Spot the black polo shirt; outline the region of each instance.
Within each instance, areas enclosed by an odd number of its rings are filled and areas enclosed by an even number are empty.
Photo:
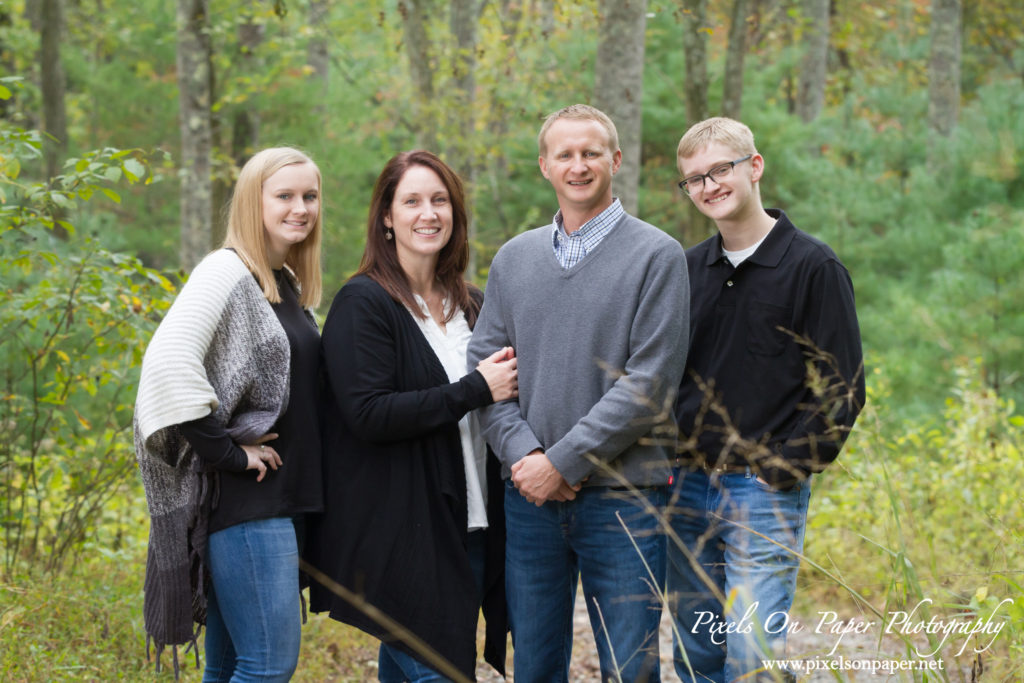
[[[797,229],[780,209],[767,211],[777,222],[754,253],[735,268],[724,255],[719,234],[686,251],[691,290],[690,347],[676,409],[681,435],[681,463],[690,466],[752,466],[758,474],[778,488],[787,488],[810,473],[820,471],[836,457],[864,401],[864,378],[860,337],[851,278],[833,251],[824,243]]]

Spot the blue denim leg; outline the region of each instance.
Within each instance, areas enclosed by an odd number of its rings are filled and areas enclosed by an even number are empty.
[[[736,596],[731,609],[726,615],[726,620],[739,622],[745,615],[754,627],[751,633],[729,634],[727,644],[726,677],[731,680],[762,667],[762,659],[785,657],[786,627],[795,592],[799,563],[798,553],[802,555],[811,482],[806,479],[789,491],[778,491],[760,482],[753,475],[732,474],[723,476],[721,482],[723,515],[730,523],[723,526],[722,534],[725,544],[726,592]]]
[[[538,507],[527,501],[508,480],[505,489],[506,537],[506,592],[513,646],[514,675],[516,680],[528,682],[567,683],[572,646],[573,630],[572,618],[578,575],[574,554],[568,544],[560,517],[561,503],[550,502]]]
[[[661,604],[650,585],[663,585],[664,537],[659,530],[658,514],[649,512],[648,505],[660,512],[668,492],[662,487],[644,489],[639,494],[599,487],[584,488],[574,501],[545,503],[541,508],[527,502],[509,482],[506,487],[507,554],[506,581],[514,650],[514,670],[517,681],[567,681],[572,642],[572,617],[576,583],[581,577],[597,645],[603,679],[660,681],[657,635]],[[620,517],[630,531],[623,529]]]
[[[426,683],[431,682],[446,683],[450,680],[408,654],[382,642],[379,649],[378,664],[378,679],[380,683]]]
[[[378,678],[381,683],[403,683],[407,681],[412,683],[445,682],[450,680],[410,655],[386,643],[382,643],[379,648],[378,663]],[[486,529],[469,532],[467,550],[478,594],[482,592],[486,559]]]
[[[234,670],[237,656],[225,623],[220,613],[214,589],[211,587],[207,597],[207,618],[205,630],[205,653],[204,683],[223,681],[229,681]]]
[[[666,581],[670,611],[675,622],[674,663],[677,674],[684,683],[694,681],[724,683],[725,639],[709,638],[706,628],[699,630],[696,623],[700,615],[709,615],[715,624],[722,621],[722,601],[717,597],[725,594],[724,548],[721,539],[714,534],[709,519],[712,491],[709,478],[702,472],[682,472],[674,470],[675,485],[671,494],[667,511],[674,536],[667,540],[667,572]]]
[[[667,487],[653,487],[632,491],[620,491],[597,487],[583,489],[577,496],[569,534],[570,542],[578,557],[582,585],[598,650],[602,680],[641,681],[660,681],[659,632],[661,601],[653,586],[659,590],[664,585],[665,541],[659,518],[667,499]]]
[[[727,474],[713,477],[693,472],[679,474],[678,499],[671,524],[687,550],[670,549],[668,586],[675,599],[677,626],[697,680],[730,681],[761,668],[761,660],[785,655],[785,626],[795,590],[799,561],[797,554],[802,552],[811,481],[807,480],[788,491],[777,491],[757,481],[754,474]],[[721,603],[689,564],[691,554],[731,606],[723,616]],[[683,681],[693,680],[676,643],[676,669]],[[740,632],[714,635],[710,625],[724,622],[737,625]]]
[[[301,623],[298,581],[298,554],[294,526],[288,517],[242,523],[214,533],[209,538],[209,565],[213,588],[210,597],[213,629],[207,629],[206,648],[207,664],[203,682],[226,681],[245,683],[260,681],[289,681],[296,667],[299,653]]]

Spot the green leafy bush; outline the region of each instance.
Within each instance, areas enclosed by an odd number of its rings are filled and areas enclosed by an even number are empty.
[[[810,594],[834,600],[851,589],[882,612],[913,606],[926,597],[934,601],[932,610],[943,618],[995,615],[1007,625],[995,647],[985,655],[989,668],[1009,676],[1024,647],[1024,592],[1020,587],[1019,569],[1024,563],[1024,502],[1016,483],[1024,479],[1024,419],[1011,401],[1001,397],[983,382],[979,360],[956,367],[955,388],[940,419],[901,423],[891,420],[893,395],[888,391],[882,370],[876,367],[869,385],[868,404],[842,457],[815,485],[808,527],[806,554],[816,564],[830,568],[840,581],[825,581],[813,570],[803,577]],[[957,660],[955,649],[942,655]]]
[[[138,511],[129,508],[135,463],[131,435],[132,416],[138,366],[156,320],[167,307],[176,287],[165,277],[142,266],[136,258],[106,251],[96,240],[78,235],[70,217],[81,203],[100,196],[116,203],[120,198],[110,186],[118,182],[146,182],[146,168],[141,151],[105,149],[66,162],[65,173],[47,182],[27,181],[21,177],[22,162],[39,156],[39,133],[0,127],[0,290],[2,389],[0,404],[0,518],[4,572],[9,575],[21,561],[50,570],[59,570],[69,555],[96,531],[100,521],[117,523],[104,527],[114,535],[114,548],[123,527],[138,525]]]

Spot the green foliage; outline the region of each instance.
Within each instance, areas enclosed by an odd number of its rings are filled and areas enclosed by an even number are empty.
[[[926,598],[935,601],[930,609],[941,619],[983,617],[996,609],[996,618],[1007,623],[995,648],[985,656],[989,670],[1008,678],[1024,645],[1024,592],[1020,591],[1019,569],[1024,563],[1024,501],[1011,483],[1024,478],[1024,419],[1010,402],[983,385],[978,361],[957,366],[955,393],[947,401],[942,419],[900,424],[887,419],[893,399],[879,370],[875,371],[867,406],[837,467],[828,470],[815,486],[813,512],[808,524],[806,554],[817,563],[831,568],[871,603],[885,602],[884,612],[907,608]],[[803,576],[815,596],[840,594],[839,586]],[[948,662],[971,668],[971,649],[958,658],[955,649],[942,651]]]
[[[7,127],[0,130],[0,188],[4,201],[0,208],[0,284],[4,295],[0,303],[2,390],[0,406],[0,522],[3,528],[3,570],[8,574],[24,559],[54,571],[91,536],[99,522],[123,521],[134,460],[131,435],[132,413],[138,366],[156,318],[164,311],[175,288],[165,277],[142,266],[136,258],[105,251],[93,238],[78,235],[68,215],[82,203],[101,196],[116,203],[121,198],[110,185],[118,182],[141,183],[150,177],[140,152],[105,149],[66,161],[65,172],[47,184],[22,181],[19,161],[39,155],[39,135]],[[69,236],[66,242],[54,236],[59,227]]]
[[[126,681],[168,680],[152,673],[152,664],[146,664],[144,648],[145,639],[138,613],[143,576],[136,558],[144,551],[136,541],[131,552],[124,550],[111,556],[86,553],[73,574],[21,581],[8,581],[0,586],[0,679],[36,683],[71,680]],[[200,676],[190,676],[187,665],[185,680],[200,680]]]
[[[121,550],[112,551],[102,543],[88,544],[72,572],[34,578],[19,576],[0,584],[0,680],[24,683],[50,683],[54,681],[102,681],[161,682],[173,681],[171,653],[165,650],[161,659],[162,673],[156,673],[152,649],[148,662],[141,616],[145,555],[145,524],[138,524],[125,538]],[[307,683],[375,681],[378,640],[330,619],[325,615],[311,615],[302,632],[302,649],[294,681]],[[200,649],[200,668],[196,670],[194,654],[178,651],[182,683],[201,681],[203,660]],[[131,499],[138,508],[144,508],[144,502],[138,494]]]

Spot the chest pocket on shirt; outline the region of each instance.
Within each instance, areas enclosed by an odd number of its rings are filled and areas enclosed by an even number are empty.
[[[790,345],[797,345],[796,341],[789,330],[791,323],[792,314],[790,308],[754,301],[750,306],[748,312],[748,338],[747,347],[749,351],[755,354],[769,356],[775,356],[780,354]]]

